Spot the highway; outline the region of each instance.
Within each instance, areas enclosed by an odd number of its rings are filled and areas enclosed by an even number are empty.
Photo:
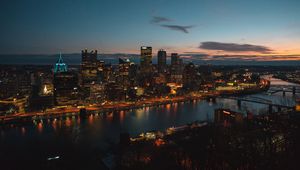
[[[18,113],[2,116],[0,116],[0,123],[6,123],[21,120],[31,120],[37,117],[40,118],[47,118],[63,116],[67,114],[77,115],[82,107],[88,111],[107,112],[116,111],[140,108],[167,104],[186,101],[193,100],[203,99],[209,97],[216,97],[222,95],[222,93],[217,91],[211,92],[202,92],[192,93],[188,95],[184,96],[167,97],[155,98],[149,98],[144,100],[133,102],[113,102],[107,103],[103,105],[101,104],[97,104],[80,106],[74,107],[76,106],[64,106],[54,107],[45,111],[30,112],[24,113]],[[239,91],[230,93],[233,95],[241,92]],[[263,89],[266,86],[260,85],[259,88]]]
[[[61,116],[69,113],[72,114],[78,114],[81,108],[83,108],[87,110],[88,111],[97,111],[99,112],[114,111],[132,109],[151,106],[160,105],[172,103],[185,101],[189,100],[202,99],[202,95],[195,95],[193,96],[182,96],[170,98],[152,98],[141,101],[133,102],[117,102],[105,104],[106,105],[97,104],[85,106],[79,106],[75,107],[73,106],[55,107],[51,109],[47,109],[46,111],[42,112],[41,111],[37,112],[18,113],[4,116],[0,116],[0,122],[6,122],[19,119],[28,119],[36,117],[52,117]]]

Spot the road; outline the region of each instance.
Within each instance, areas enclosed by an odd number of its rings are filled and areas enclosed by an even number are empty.
[[[78,114],[81,108],[85,108],[88,111],[113,111],[139,108],[147,106],[152,106],[173,103],[187,101],[189,100],[202,99],[206,97],[218,96],[222,93],[221,92],[215,91],[211,92],[204,92],[200,93],[200,92],[190,94],[185,96],[177,96],[169,98],[170,97],[160,98],[149,98],[141,101],[131,102],[114,102],[103,104],[105,105],[98,104],[73,107],[75,106],[56,107],[43,111],[32,112],[22,113],[11,114],[11,115],[0,116],[0,123],[3,122],[8,122],[14,120],[28,119],[36,117],[47,117],[64,115],[69,113],[73,113]],[[266,84],[259,84],[259,88],[264,88]],[[233,90],[232,94],[238,93],[234,91]]]

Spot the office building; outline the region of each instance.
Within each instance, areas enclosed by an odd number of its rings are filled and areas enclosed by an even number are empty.
[[[56,73],[55,72],[53,81],[54,89],[54,101],[56,105],[73,105],[77,103],[78,99],[78,77],[75,73],[71,72],[59,72],[61,73]]]
[[[67,68],[66,64],[61,61],[63,61],[61,55],[58,61],[59,64],[56,64],[54,70],[53,87],[54,85],[54,101],[55,105],[73,105],[77,103],[78,99],[78,77],[76,73],[70,72],[63,68]]]
[[[150,47],[142,46],[141,49],[141,55],[140,62],[141,72],[144,73],[151,73],[152,69],[152,47]]]
[[[157,66],[158,64],[158,70],[161,74],[162,73],[166,71],[167,59],[167,54],[165,50],[161,49],[162,50],[159,50],[157,55],[158,61]]]
[[[190,63],[186,65],[183,70],[183,87],[187,90],[197,90],[199,87],[200,86],[197,80],[199,80],[198,77],[198,76],[197,72],[196,67],[193,63]]]
[[[182,83],[182,77],[183,67],[183,63],[178,54],[176,53],[172,53],[171,56],[171,72],[170,70],[171,76],[171,82],[178,83]]]
[[[119,58],[119,62],[118,73],[119,73],[118,78],[118,82],[124,89],[124,90],[128,88],[130,85],[130,81],[129,77],[130,67],[131,63],[129,59],[123,59]]]
[[[178,65],[179,65],[179,55],[176,53],[171,53],[171,65],[172,67]]]
[[[83,50],[82,49],[82,54],[81,73],[81,84],[83,88],[89,89],[90,85],[95,83],[98,79],[98,68],[100,63],[98,62],[97,57],[97,50],[89,52],[88,52],[87,49]]]
[[[64,62],[62,58],[62,55],[60,54],[59,58],[54,67],[54,73],[63,72],[67,72],[67,66]]]

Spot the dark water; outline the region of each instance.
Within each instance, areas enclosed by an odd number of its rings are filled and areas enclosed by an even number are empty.
[[[34,123],[28,125],[5,127],[0,128],[0,165],[14,169],[33,167],[37,168],[62,167],[66,169],[73,167],[88,169],[95,167],[103,167],[100,159],[113,150],[115,145],[119,140],[119,134],[122,132],[129,132],[131,136],[135,136],[143,132],[154,130],[164,130],[169,127],[183,125],[198,120],[213,120],[214,109],[221,107],[239,111],[245,113],[249,110],[255,114],[263,113],[268,111],[268,106],[266,105],[246,102],[242,102],[241,108],[238,108],[236,100],[228,99],[217,99],[216,103],[204,101],[195,101],[170,104],[158,107],[146,107],[141,109],[103,114],[94,114],[83,120],[74,117],[70,117],[64,120],[59,120]],[[295,99],[290,92],[283,96],[281,92],[271,95],[264,93],[246,96],[248,99],[257,99],[285,105],[295,105]],[[272,85],[270,91],[280,88],[279,85],[289,87],[296,85],[276,79],[271,79]],[[59,160],[54,160],[48,161],[46,158],[59,156]]]

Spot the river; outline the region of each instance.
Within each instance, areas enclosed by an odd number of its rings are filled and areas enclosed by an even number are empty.
[[[74,117],[70,117],[63,120],[47,121],[20,126],[0,127],[0,165],[13,168],[27,167],[48,168],[53,166],[66,167],[101,167],[101,158],[107,153],[111,151],[113,146],[119,141],[119,136],[121,132],[128,132],[131,136],[135,136],[141,133],[153,130],[160,130],[162,131],[171,126],[178,126],[198,120],[203,121],[212,121],[215,108],[226,108],[244,113],[249,112],[256,114],[264,113],[268,111],[268,105],[246,102],[242,102],[241,108],[237,106],[237,101],[230,99],[221,99],[217,98],[215,103],[204,100],[176,103],[155,107],[147,107],[140,109],[103,114],[96,114],[89,116],[86,120],[81,120]],[[295,105],[295,96],[288,92],[283,96],[282,92],[271,94],[265,92],[246,96],[246,98],[286,105]],[[287,88],[299,85],[268,77],[272,83],[269,92],[281,88]],[[55,157],[59,155],[59,162],[47,161],[48,157]],[[88,162],[85,166],[81,162]]]

